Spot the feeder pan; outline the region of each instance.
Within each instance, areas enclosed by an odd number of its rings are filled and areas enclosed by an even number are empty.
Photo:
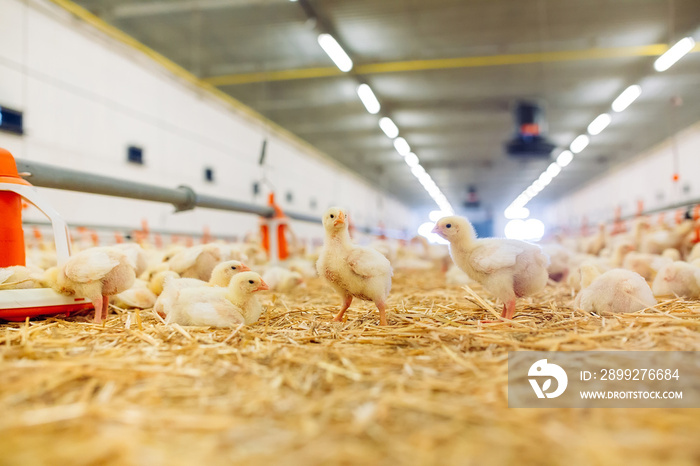
[[[3,220],[0,230],[0,267],[26,266],[24,238],[21,215],[22,198],[36,207],[51,221],[57,256],[57,264],[60,268],[70,257],[71,246],[67,226],[56,210],[40,195],[37,189],[19,176],[13,156],[7,150],[0,148],[0,216]],[[39,288],[35,289],[0,290],[0,320],[22,321],[29,317],[63,314],[68,315],[75,312],[94,308],[86,298],[64,296],[48,288]]]

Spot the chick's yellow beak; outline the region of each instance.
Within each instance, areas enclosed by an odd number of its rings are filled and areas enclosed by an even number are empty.
[[[345,223],[346,218],[344,212],[340,211],[340,212],[337,219],[335,220],[334,225],[337,226],[337,225]]]
[[[251,270],[247,265],[243,264],[241,264],[239,268],[241,272],[244,271],[251,271]]]
[[[432,233],[439,234],[441,233],[441,230],[438,224],[436,223],[434,227],[431,231]]]
[[[269,290],[269,286],[263,281],[261,279],[261,283],[259,287],[254,290],[254,291],[258,291]]]

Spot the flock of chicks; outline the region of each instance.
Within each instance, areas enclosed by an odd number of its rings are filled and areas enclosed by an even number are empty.
[[[342,307],[333,320],[341,322],[354,297],[374,302],[379,312],[380,325],[387,325],[386,302],[391,289],[393,268],[432,269],[437,263],[446,270],[450,259],[445,248],[428,244],[422,237],[399,249],[390,241],[377,241],[368,247],[356,245],[351,240],[346,212],[334,206],[322,216],[325,235],[323,247],[311,256],[290,259],[282,265],[266,265],[266,255],[257,243],[222,244],[214,243],[187,248],[174,246],[163,252],[133,244],[89,248],[75,254],[63,265],[42,270],[51,256],[29,257],[34,264],[0,269],[0,289],[48,286],[60,293],[88,298],[95,307],[95,322],[103,322],[107,318],[110,295],[117,305],[132,308],[152,308],[170,324],[227,327],[255,323],[263,311],[254,293],[262,290],[289,291],[304,284],[305,279],[317,275],[325,279],[341,297]],[[599,314],[633,312],[656,305],[659,296],[683,296],[693,299],[700,299],[700,244],[696,241],[700,227],[688,221],[674,228],[662,227],[655,229],[640,219],[629,234],[608,235],[603,225],[594,237],[564,240],[540,246],[517,240],[495,238],[477,239],[473,227],[466,218],[451,216],[438,220],[433,231],[450,242],[449,252],[455,265],[446,274],[448,284],[468,284],[474,280],[503,303],[502,319],[513,319],[516,298],[538,294],[550,281],[563,282],[578,292],[574,302],[576,308]]]
[[[587,311],[602,313],[634,312],[657,304],[656,298],[684,297],[690,299],[700,299],[700,223],[687,220],[671,228],[663,222],[654,228],[647,219],[641,218],[635,221],[631,231],[614,234],[608,234],[604,225],[600,225],[596,235],[578,240],[560,238],[558,244],[550,244],[543,247],[551,259],[550,276],[559,281],[563,281],[575,290],[580,290],[574,302],[575,307]]]

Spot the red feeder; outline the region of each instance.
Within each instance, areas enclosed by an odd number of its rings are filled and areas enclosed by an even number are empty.
[[[22,224],[22,198],[32,204],[48,217],[52,224],[58,262],[59,267],[70,257],[70,241],[67,226],[58,213],[44,200],[33,186],[19,176],[14,159],[9,151],[0,148],[0,216],[3,220],[0,226],[0,267],[25,266],[25,248]],[[91,309],[92,305],[89,300],[61,295],[48,288],[35,289],[0,290],[0,319],[15,321],[22,321],[29,317],[59,314],[68,314],[80,310]]]

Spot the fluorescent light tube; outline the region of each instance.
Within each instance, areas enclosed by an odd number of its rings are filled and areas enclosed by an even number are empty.
[[[589,125],[587,129],[588,133],[592,135],[597,135],[603,131],[611,122],[611,117],[608,113],[603,113],[594,119]]]
[[[407,165],[412,168],[413,167],[419,165],[419,160],[417,156],[413,153],[410,153],[406,155],[404,159]]]
[[[578,154],[586,148],[590,141],[589,137],[585,135],[580,135],[574,139],[571,144],[569,150],[574,154]]]
[[[399,130],[395,123],[388,117],[384,117],[379,120],[379,125],[380,127],[387,137],[393,139],[397,137],[399,133]]]
[[[570,164],[573,158],[573,155],[571,151],[565,150],[557,157],[556,162],[559,166],[563,168]]]
[[[367,111],[371,114],[376,114],[380,111],[381,106],[378,100],[369,85],[363,83],[359,85],[357,89],[357,93],[360,99],[364,105]]]
[[[632,102],[638,98],[641,93],[641,87],[638,85],[632,85],[627,88],[613,101],[612,105],[612,109],[616,112],[621,112],[627,108]]]
[[[353,62],[347,54],[333,37],[329,34],[324,34],[326,33],[318,35],[318,43],[340,70],[344,72],[350,71],[353,67]]]
[[[679,41],[658,58],[654,63],[655,71],[662,72],[668,69],[695,47],[695,41],[690,37],[685,37]]]
[[[395,148],[400,155],[405,156],[411,152],[411,150],[410,146],[405,139],[401,137],[397,137],[394,141],[393,143]]]
[[[552,163],[547,169],[547,173],[553,178],[555,178],[561,171],[561,167],[556,163]]]

